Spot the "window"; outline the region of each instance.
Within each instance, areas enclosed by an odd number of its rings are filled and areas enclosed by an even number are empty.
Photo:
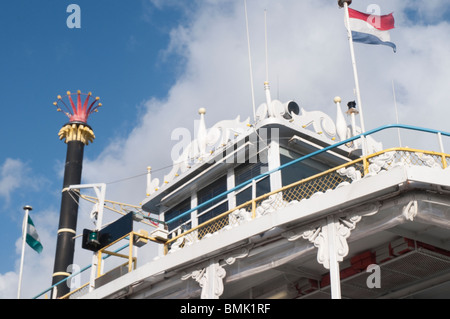
[[[211,184],[200,190],[197,195],[199,205],[227,191],[226,176],[223,176]],[[220,202],[227,199],[225,195],[224,197],[214,201],[199,209],[198,214],[199,215],[198,222],[200,224],[228,210],[228,203],[227,201],[211,209],[210,208],[216,205]],[[207,211],[207,212],[203,214],[201,213]]]
[[[257,162],[259,163],[247,163],[242,164],[235,169],[235,182],[236,186],[237,186],[246,181],[268,171],[268,167],[267,163]],[[250,186],[241,191],[238,190],[236,196],[236,205],[240,205],[252,199],[252,187]],[[256,198],[266,193],[270,192],[270,179],[268,176],[256,183]]]
[[[170,209],[164,213],[165,221],[167,222],[176,217],[184,213],[190,209],[191,207],[190,198],[187,198],[187,199],[183,201],[179,204]],[[190,220],[191,218],[190,214],[187,214],[187,215],[169,224],[168,223],[169,231],[171,231],[186,222]],[[191,228],[191,222],[190,222],[185,225],[181,227],[186,230]]]
[[[323,164],[312,159],[308,159],[289,166],[281,170],[282,180],[282,185],[285,186],[301,180],[308,177],[312,176],[329,169],[330,168]],[[304,155],[302,155],[288,149],[280,147],[280,159],[281,165],[288,163]]]

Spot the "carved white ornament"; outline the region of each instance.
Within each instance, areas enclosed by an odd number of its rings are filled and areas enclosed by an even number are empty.
[[[413,200],[408,203],[408,204],[404,206],[402,211],[403,217],[404,215],[407,220],[413,221],[416,216],[417,216],[418,210],[418,204],[417,200]]]
[[[183,148],[180,156],[176,159],[174,159],[172,169],[164,178],[162,185],[170,183],[173,179],[181,173],[186,172],[193,164],[201,162],[207,162],[209,157],[216,151],[224,147],[238,135],[247,134],[251,128],[249,124],[249,117],[241,123],[239,115],[235,120],[226,120],[220,121],[214,125],[210,129],[206,129],[204,114],[205,114],[205,109],[199,110],[200,116],[200,120],[196,138]],[[280,101],[272,100],[273,108],[278,109],[282,106],[282,111],[278,110],[272,116],[288,120],[295,125],[306,129],[312,126],[314,132],[332,141],[337,137],[341,140],[347,138],[352,130],[348,127],[345,119],[339,107],[337,110],[336,124],[326,113],[319,111],[314,111],[308,112],[301,108],[300,116],[290,112],[289,117],[285,117],[286,111]],[[256,123],[268,117],[268,111],[267,104],[262,104],[258,109],[256,113]],[[368,148],[372,152],[376,152],[382,149],[382,145],[368,136],[366,140]],[[160,188],[158,178],[147,182],[147,194],[150,195]],[[358,148],[358,141],[354,141],[353,148]],[[360,127],[355,127],[354,132],[361,132]]]
[[[419,152],[414,153],[417,155],[419,159],[421,159],[424,163],[426,165],[432,168],[437,168],[441,169],[441,165],[437,163],[434,157],[430,155],[429,155]]]
[[[352,166],[350,167],[344,167],[338,170],[337,169],[337,173],[341,175],[341,176],[345,176],[349,178],[353,181],[356,181],[361,179],[361,173],[359,170],[355,169],[356,168]]]
[[[334,240],[336,250],[335,253],[338,262],[341,262],[348,255],[349,249],[347,241],[351,233],[351,231],[355,229],[357,223],[365,216],[371,216],[375,214],[379,211],[380,204],[370,204],[360,208],[361,210],[357,213],[352,213],[339,217],[337,223],[335,223],[335,232],[336,236]],[[329,236],[328,232],[327,220],[323,220],[317,224],[313,225],[308,229],[302,228],[284,233],[281,235],[289,241],[294,241],[301,238],[307,239],[309,241],[318,249],[317,256],[317,261],[327,269],[331,268],[330,267]]]
[[[331,117],[324,113],[320,111],[314,111],[308,112],[301,108],[301,114],[297,116],[298,115],[293,114],[294,123],[298,123],[301,127],[306,128],[312,125],[314,133],[321,134],[326,133],[325,137],[326,136],[331,139],[335,137],[337,133],[336,126],[334,122]]]
[[[266,200],[262,201],[260,206],[257,207],[255,212],[257,217],[263,216],[271,213],[275,212],[279,203],[283,201],[282,197],[282,193],[281,192],[269,196]]]
[[[197,281],[202,289],[201,295],[201,299],[218,299],[223,293],[224,289],[223,280],[226,276],[226,272],[224,268],[220,265],[220,258],[210,260],[208,264],[204,263],[200,266],[201,268],[188,273],[184,273],[181,278],[181,280],[186,280],[191,278]],[[223,260],[227,265],[231,265],[235,263],[237,259],[243,258],[248,256],[250,249],[248,248],[243,248],[232,254],[227,255]]]
[[[201,299],[218,299],[223,293],[223,278],[225,277],[226,273],[225,269],[218,264],[220,263],[212,263],[206,267],[199,270],[196,270],[190,273],[183,275],[181,279],[185,280],[191,277],[196,281],[197,281],[202,289],[201,295]]]
[[[202,110],[200,113],[200,120],[196,138],[183,148],[181,155],[173,161],[173,165],[171,170],[168,174],[164,176],[164,183],[167,184],[171,182],[176,176],[187,171],[193,164],[200,162],[207,162],[208,158],[215,152],[213,151],[223,147],[231,140],[249,130],[249,118],[242,122],[240,120],[240,116],[233,120],[226,120],[220,121],[208,130],[205,124],[204,114]],[[148,188],[153,193],[158,187],[159,183],[159,179],[154,179],[147,185],[151,184]]]
[[[382,169],[383,169],[387,170],[390,165],[393,164],[395,157],[396,152],[394,151],[390,151],[392,152],[387,152],[373,158],[369,159],[370,164],[368,168],[369,173],[368,174],[369,176],[378,174],[381,170]]]

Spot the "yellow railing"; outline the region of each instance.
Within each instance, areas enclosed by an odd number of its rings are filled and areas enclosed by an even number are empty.
[[[382,170],[387,170],[396,165],[404,165],[438,167],[445,170],[450,164],[450,155],[441,153],[405,148],[391,148],[344,164],[286,186],[276,191],[265,194],[225,212],[167,241],[164,250],[166,254],[171,250],[176,250],[192,244],[218,231],[236,226],[244,222],[287,206],[288,205],[311,197],[315,194],[326,192],[348,184],[365,176],[375,174]]]
[[[137,263],[137,258],[133,256],[133,248],[138,240],[148,242],[146,241],[151,241],[159,243],[162,243],[162,241],[152,237],[147,236],[143,233],[137,232],[132,231],[109,244],[104,247],[97,252],[97,266],[96,279],[97,279],[117,269],[122,267],[127,266],[129,272],[136,269]],[[101,272],[103,260],[103,255],[107,255],[112,256],[123,258],[128,260],[126,262],[103,274]],[[118,243],[123,240],[128,240],[128,254],[123,254],[116,252],[108,251],[107,249]],[[84,289],[87,291],[89,282],[61,297],[60,299],[68,299],[72,296]]]

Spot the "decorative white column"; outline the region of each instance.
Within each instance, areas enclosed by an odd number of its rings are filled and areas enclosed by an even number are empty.
[[[225,268],[221,267],[219,263],[213,259],[210,259],[206,267],[183,275],[181,279],[185,280],[192,277],[196,281],[197,281],[202,289],[201,294],[201,299],[218,299],[223,293],[223,279],[226,274]]]
[[[363,217],[375,215],[379,211],[380,203],[371,203],[355,209],[352,212],[338,216],[339,215],[330,215],[325,219],[311,225],[307,228],[303,227],[283,233],[281,234],[289,241],[294,241],[301,238],[307,239],[317,247],[317,261],[330,271],[330,278],[332,297],[334,299],[341,299],[340,282],[340,276],[339,263],[349,254],[349,248],[347,240],[351,236],[351,231],[355,229],[357,224]]]
[[[198,130],[197,135],[197,139],[199,151],[199,156],[201,157],[205,157],[206,155],[207,134],[206,126],[205,121],[205,116],[206,110],[205,108],[201,108],[197,111],[200,115],[200,121]]]
[[[280,157],[279,136],[279,128],[270,128],[270,145],[268,151],[268,170],[270,171],[277,168],[281,165]],[[270,187],[271,191],[279,190],[282,186],[281,170],[270,174]]]
[[[181,280],[186,280],[191,278],[197,281],[202,289],[201,294],[201,299],[218,299],[222,295],[224,290],[223,279],[227,273],[220,263],[222,258],[214,259],[214,258],[205,263],[201,264],[197,269],[191,272],[185,273],[182,275]],[[242,248],[235,253],[225,256],[223,260],[226,265],[231,265],[238,259],[247,257],[249,253],[249,248]]]
[[[345,140],[347,137],[347,124],[344,117],[340,104],[341,103],[341,99],[340,97],[336,97],[335,96],[334,101],[336,105],[336,127],[337,133],[341,141]]]
[[[327,217],[327,224],[326,226],[328,234],[328,245],[330,277],[331,295],[332,299],[341,299],[340,275],[339,264],[337,256],[337,246],[336,240],[338,240],[337,233],[338,224],[335,220],[335,216],[331,215]]]

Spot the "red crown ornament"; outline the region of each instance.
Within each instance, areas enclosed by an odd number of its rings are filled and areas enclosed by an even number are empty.
[[[79,122],[86,123],[90,115],[95,112],[98,112],[98,108],[102,106],[102,104],[98,102],[100,98],[99,97],[93,98],[91,91],[87,94],[82,93],[78,89],[77,94],[76,105],[72,98],[72,93],[69,91],[67,91],[67,96],[63,97],[68,99],[69,103],[65,103],[61,95],[58,95],[57,101],[52,104],[57,107],[57,111],[62,112],[69,117],[69,122]],[[86,97],[82,104],[82,95]],[[62,110],[61,106],[63,106],[65,110]]]

